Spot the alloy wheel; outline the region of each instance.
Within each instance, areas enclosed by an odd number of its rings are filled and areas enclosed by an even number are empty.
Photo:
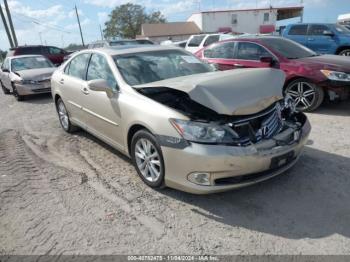
[[[341,51],[339,55],[344,56],[350,56],[350,49],[346,49],[348,50],[343,50],[342,53]]]
[[[59,101],[57,108],[58,109],[58,113],[61,124],[65,130],[68,130],[69,128],[69,119],[68,114],[66,110],[65,106],[62,101]]]
[[[152,142],[145,138],[140,138],[135,145],[135,158],[137,166],[140,172],[144,178],[148,181],[152,182],[156,182],[160,178],[162,171],[162,167],[159,153],[157,149]]]
[[[315,89],[313,85],[307,82],[297,82],[287,88],[286,93],[290,95],[294,101],[295,107],[299,110],[306,110],[310,108],[314,103],[316,98],[316,93]]]

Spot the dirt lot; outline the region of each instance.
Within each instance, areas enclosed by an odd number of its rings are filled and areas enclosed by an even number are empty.
[[[315,113],[309,114],[313,127],[309,143],[299,162],[291,171],[274,179],[252,187],[220,194],[205,196],[192,195],[169,189],[157,192],[145,186],[138,177],[129,160],[83,131],[69,136],[60,127],[50,96],[42,96],[18,103],[12,96],[6,96],[0,93],[0,254],[205,254],[350,254],[350,103],[324,106]]]

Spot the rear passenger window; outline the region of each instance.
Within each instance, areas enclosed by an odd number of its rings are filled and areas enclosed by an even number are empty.
[[[291,27],[288,34],[291,35],[306,35],[307,33],[307,31],[308,25],[295,25]]]
[[[262,47],[256,44],[247,42],[240,42],[238,46],[237,59],[248,60],[260,60],[261,57],[267,57],[265,56],[271,57],[271,54]]]
[[[87,73],[87,81],[91,80],[102,79],[106,80],[111,88],[115,91],[117,90],[117,83],[108,63],[106,59],[103,55],[97,54],[93,54],[90,61]]]
[[[42,53],[41,48],[42,47],[25,47],[23,48],[18,48],[17,52],[16,53],[17,55],[21,55],[36,54],[40,54]]]
[[[71,60],[70,64],[67,66],[65,72],[69,75],[80,79],[85,80],[86,76],[86,68],[88,63],[89,57],[90,59],[90,54],[86,53],[77,56]]]
[[[233,59],[234,57],[234,51],[235,43],[233,42],[228,42],[224,43],[220,43],[216,44],[212,47],[208,48],[209,49],[204,50],[204,57],[209,58],[214,58],[229,59]]]
[[[200,46],[200,45],[203,40],[205,36],[206,35],[200,35],[196,36],[193,36],[188,45],[190,47],[196,47]]]
[[[327,26],[323,25],[311,25],[309,32],[309,35],[324,35],[324,31],[329,31],[329,28]]]

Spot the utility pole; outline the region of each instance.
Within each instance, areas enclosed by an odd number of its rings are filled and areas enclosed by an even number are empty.
[[[75,9],[78,23],[81,37],[83,48],[85,46],[82,32],[81,27],[79,16],[77,8],[77,7],[75,4]]]
[[[0,6],[0,12],[1,16],[4,26],[5,30],[7,34],[8,39],[10,44],[10,47],[13,48],[14,46],[10,32],[5,18],[2,8],[1,3]]]
[[[12,34],[14,45],[16,48],[18,45],[17,38],[15,32],[10,12],[7,2],[7,0],[4,0],[5,8],[7,13],[9,24]]]
[[[303,22],[304,11],[303,0],[300,0],[301,5],[303,9],[302,8],[300,19],[300,23],[304,23]]]
[[[101,35],[101,39],[103,42],[104,39],[103,32],[100,24],[99,27]]]

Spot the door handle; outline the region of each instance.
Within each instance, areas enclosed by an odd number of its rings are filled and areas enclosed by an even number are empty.
[[[241,64],[234,64],[234,67],[241,68],[243,68],[245,66]]]
[[[84,93],[86,95],[90,94],[89,93],[89,91],[87,87],[85,87],[81,89],[82,93]]]
[[[61,84],[64,84],[64,79],[62,79],[58,82]]]

